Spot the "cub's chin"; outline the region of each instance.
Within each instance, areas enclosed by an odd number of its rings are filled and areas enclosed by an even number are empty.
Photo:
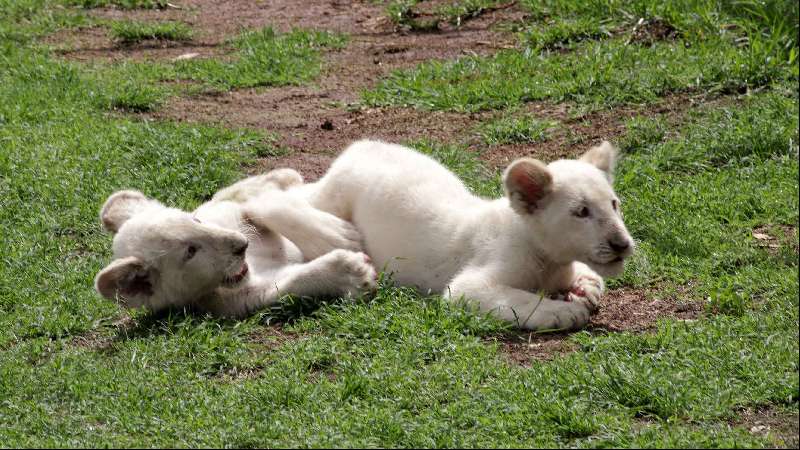
[[[606,263],[601,263],[591,262],[587,263],[588,266],[604,278],[616,277],[622,274],[624,267],[624,260],[620,258],[619,259]]]
[[[221,287],[231,288],[235,287],[238,285],[246,278],[249,272],[249,268],[245,260],[242,264],[236,273],[226,276],[222,282]]]

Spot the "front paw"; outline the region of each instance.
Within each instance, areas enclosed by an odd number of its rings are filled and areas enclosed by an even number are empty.
[[[334,286],[334,291],[343,296],[355,296],[374,291],[377,286],[377,274],[373,266],[369,257],[364,253],[345,250],[337,249],[322,257],[327,259]]]
[[[594,273],[579,274],[566,296],[564,300],[571,301],[579,301],[584,300],[590,305],[592,312],[596,311],[599,307],[604,288],[604,284],[602,278],[598,275]]]
[[[278,169],[275,169],[267,173],[262,175],[264,183],[274,183],[280,190],[286,190],[292,187],[302,185],[304,181],[303,177],[295,170],[287,168],[282,168]]]
[[[596,305],[586,298],[578,297],[569,302],[566,309],[559,311],[558,317],[562,329],[575,330],[583,328],[588,324],[590,317],[597,309]]]
[[[542,332],[547,331],[564,331],[581,329],[588,323],[594,307],[585,298],[577,298],[576,300],[570,301],[556,301],[543,305],[539,311],[523,323],[520,324],[521,328]],[[517,320],[519,324],[519,316]]]

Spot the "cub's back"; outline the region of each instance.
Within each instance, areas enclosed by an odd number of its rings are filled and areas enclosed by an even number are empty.
[[[416,285],[424,290],[440,290],[458,268],[456,263],[468,245],[460,238],[463,225],[470,222],[466,218],[482,205],[482,201],[471,194],[458,177],[432,158],[403,146],[373,141],[359,141],[350,146],[333,164],[328,173],[319,183],[319,194],[315,206],[352,221],[363,234],[366,250],[377,267],[396,272],[394,280],[404,285]]]

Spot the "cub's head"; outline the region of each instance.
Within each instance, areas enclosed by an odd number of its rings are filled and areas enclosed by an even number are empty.
[[[529,225],[541,247],[554,262],[565,263],[579,261],[587,264],[602,276],[617,276],[623,271],[624,259],[633,253],[634,243],[623,222],[619,200],[611,186],[617,151],[609,142],[604,143],[591,149],[578,160],[559,160],[546,165],[535,159],[525,158],[514,161],[505,171],[504,182],[511,206]]]
[[[95,284],[97,291],[106,298],[117,301],[124,306],[133,308],[142,306],[154,310],[172,306],[182,306],[209,294],[216,288],[222,286],[232,287],[245,280],[248,270],[244,255],[249,242],[241,233],[198,221],[189,213],[173,208],[169,208],[137,191],[118,191],[108,198],[101,210],[100,216],[103,228],[115,234],[113,244],[114,260],[96,275]]]

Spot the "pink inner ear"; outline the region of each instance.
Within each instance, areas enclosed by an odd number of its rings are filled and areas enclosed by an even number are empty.
[[[536,209],[536,202],[542,198],[542,187],[536,184],[535,180],[524,170],[515,171],[511,175],[514,183],[523,195],[524,199],[529,205],[530,210]]]
[[[127,282],[123,287],[121,285],[123,296],[131,296],[144,295],[148,296],[153,295],[153,288],[146,273],[144,274],[138,274]]]

